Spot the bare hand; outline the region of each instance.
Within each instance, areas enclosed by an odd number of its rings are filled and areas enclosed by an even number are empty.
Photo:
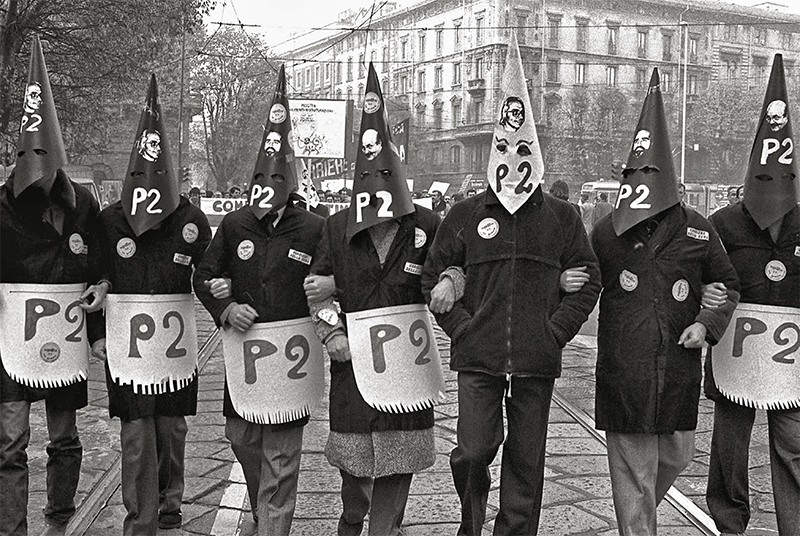
[[[231,296],[231,278],[213,278],[208,280],[204,281],[205,285],[207,286],[215,299],[224,299]]]
[[[455,287],[451,277],[443,277],[435,286],[431,291],[431,300],[428,308],[434,313],[440,314],[449,312],[453,307],[455,300]]]
[[[247,304],[237,304],[232,307],[227,320],[229,324],[239,331],[244,332],[251,327],[258,315],[257,311],[254,308]]]
[[[334,276],[329,276],[315,275],[311,274],[305,278],[303,287],[306,293],[306,296],[309,302],[315,303],[323,301],[333,296],[336,288]]]
[[[326,348],[332,360],[340,362],[351,361],[351,354],[349,348],[349,344],[347,336],[342,334],[338,334],[331,337],[326,344]]]
[[[677,344],[682,345],[686,348],[694,349],[702,347],[706,337],[707,330],[705,326],[699,322],[695,322],[686,328],[681,335]]]
[[[91,355],[105,362],[107,358],[106,347],[106,338],[101,338],[94,342],[91,347]]]
[[[722,282],[715,282],[707,285],[702,285],[701,289],[702,293],[701,298],[701,305],[705,308],[716,308],[725,305],[727,298],[727,288]]]
[[[105,299],[109,288],[107,282],[103,282],[98,284],[89,286],[80,296],[80,302],[79,306],[87,313],[92,313],[101,309],[104,305]]]
[[[585,283],[589,281],[590,277],[588,273],[586,273],[587,267],[585,266],[574,268],[570,268],[561,273],[560,280],[560,287],[564,292],[571,293],[579,291]]]

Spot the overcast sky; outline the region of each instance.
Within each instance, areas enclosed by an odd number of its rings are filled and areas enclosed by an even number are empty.
[[[336,22],[338,14],[349,9],[355,10],[372,6],[371,2],[364,0],[218,0],[218,7],[205,21],[209,23],[220,22],[259,26],[247,28],[251,31],[264,34],[267,42],[271,47],[292,48],[291,43],[286,43],[292,34],[303,35],[322,27]],[[800,0],[769,0],[774,3],[787,5],[792,12],[800,14]],[[753,6],[765,0],[721,0],[731,3]],[[392,0],[402,8],[419,3],[422,0]],[[319,39],[324,38],[327,32],[318,30],[313,33]],[[375,0],[380,4],[381,0]]]

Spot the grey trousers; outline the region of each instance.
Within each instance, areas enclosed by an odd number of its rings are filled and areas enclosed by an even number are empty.
[[[258,518],[258,536],[289,536],[296,504],[298,481],[302,450],[303,426],[285,429],[276,431],[272,426],[248,422],[242,419],[227,417],[226,422],[226,436],[231,442],[232,449],[243,470],[251,505]]]
[[[691,430],[659,435],[651,434],[622,434],[606,432],[609,467],[612,486],[612,495],[620,536],[657,536],[657,507],[682,470],[688,466],[694,455],[694,440],[695,432]]]
[[[123,503],[127,511],[123,524],[123,536],[153,536],[158,530],[158,513],[179,513],[184,489],[184,464],[185,440],[188,429],[185,417],[156,415],[121,423],[122,471],[122,489]]]

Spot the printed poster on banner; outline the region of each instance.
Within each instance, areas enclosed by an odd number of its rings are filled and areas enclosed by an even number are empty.
[[[290,116],[292,121],[294,152],[297,157],[314,158],[345,158],[345,141],[347,100],[329,100],[289,99]]]
[[[311,407],[318,403],[324,390],[324,361],[323,350],[310,318],[255,324],[245,332],[232,329],[221,330],[224,349],[226,380],[233,407],[245,420],[261,424],[277,424],[286,423],[309,415]]]
[[[445,386],[439,353],[427,307],[422,303],[361,311],[347,314],[348,336],[355,378],[361,395],[369,405],[381,411],[396,413],[416,411],[432,406],[444,396]]]
[[[6,371],[12,379],[29,387],[46,388],[66,386],[87,378],[89,351],[84,312],[80,307],[80,297],[86,287],[83,283],[61,285],[0,283],[0,351]]]
[[[247,199],[241,198],[200,198],[201,203],[200,207],[203,213],[207,215],[224,215],[244,207],[247,203]]]
[[[161,394],[176,391],[188,385],[195,376],[197,368],[197,334],[194,303],[192,294],[147,295],[129,294],[108,294],[106,309],[107,341],[107,358],[109,370],[114,381],[121,385],[132,385],[137,394]]]
[[[734,402],[752,408],[770,410],[795,408],[800,407],[800,320],[800,308],[739,303],[731,321],[723,337],[713,349],[712,367],[715,381],[720,392]]]

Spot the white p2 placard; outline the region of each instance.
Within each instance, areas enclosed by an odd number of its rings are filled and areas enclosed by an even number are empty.
[[[348,337],[356,383],[362,396],[368,404],[378,410],[395,413],[413,412],[432,406],[443,397],[445,388],[440,358],[427,307],[422,303],[361,311],[347,314]]]
[[[108,294],[106,312],[108,366],[113,380],[121,385],[132,384],[138,394],[159,394],[176,391],[188,385],[195,376],[197,367],[197,335],[194,302],[192,294],[145,295],[131,294]]]
[[[725,334],[712,351],[712,366],[715,381],[719,390],[729,399],[741,405],[758,409],[786,409],[800,407],[800,309],[796,308],[739,303]]]
[[[0,351],[5,369],[11,378],[18,382],[31,387],[48,388],[66,386],[87,378],[89,351],[84,312],[79,306],[81,295],[87,286],[83,283],[51,285],[45,284],[21,284],[5,283],[0,286]]]
[[[324,360],[323,349],[315,332],[312,320],[308,317],[300,319],[255,324],[244,333],[231,328],[222,331],[227,386],[234,409],[245,420],[261,424],[283,424],[309,415],[311,407],[318,403],[324,391]]]

